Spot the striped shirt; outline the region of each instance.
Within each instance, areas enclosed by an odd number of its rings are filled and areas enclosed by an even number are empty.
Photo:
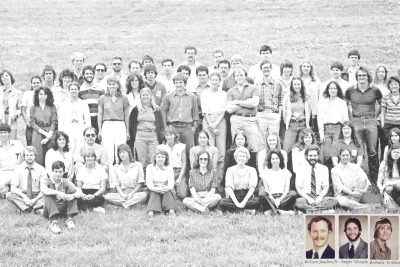
[[[91,88],[86,90],[81,90],[79,93],[79,98],[83,100],[86,104],[88,104],[90,112],[90,116],[93,117],[97,116],[98,112],[98,101],[101,95],[102,95],[106,92],[103,90],[98,90],[94,87]]]
[[[193,94],[189,92],[185,91],[183,95],[179,95],[175,92],[166,95],[163,100],[162,105],[162,109],[166,116],[168,123],[177,122],[193,123],[194,121],[198,121],[199,115],[197,97]]]
[[[385,116],[385,123],[400,125],[400,97],[397,102],[393,99],[392,94],[391,94],[384,96],[381,105],[381,107],[386,109]]]

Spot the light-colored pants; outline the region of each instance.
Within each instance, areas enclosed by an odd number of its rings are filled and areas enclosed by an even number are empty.
[[[369,205],[360,203],[360,200],[350,196],[346,195],[337,195],[336,198],[340,206],[350,209],[358,209],[365,208],[369,207]]]
[[[24,212],[30,209],[36,210],[37,209],[43,208],[44,202],[43,197],[38,200],[32,207],[26,205],[22,197],[12,192],[8,192],[6,195],[6,199],[12,204],[19,209]]]
[[[262,133],[258,121],[256,117],[247,117],[235,115],[232,115],[230,120],[231,122],[232,141],[236,134],[242,132],[246,135],[248,143],[248,149],[253,152],[257,152],[261,150],[265,147],[265,143],[262,139]]]
[[[14,172],[13,170],[3,170],[1,171],[0,172],[0,196],[6,194],[8,190],[8,184],[9,186],[11,182],[11,178]]]
[[[279,113],[265,112],[258,112],[256,116],[257,119],[259,123],[263,136],[263,140],[266,141],[267,133],[276,133],[279,137],[280,123],[280,117]]]
[[[154,156],[155,151],[158,144],[156,133],[154,131],[153,133],[140,131],[139,130],[136,132],[136,136],[134,144],[134,148],[136,152],[137,156],[137,160],[141,162],[144,168],[149,164],[151,163]]]
[[[114,205],[122,206],[126,209],[127,209],[131,206],[144,202],[147,198],[147,193],[145,192],[137,192],[131,198],[127,200],[122,198],[120,194],[118,193],[108,193],[104,195],[104,199]],[[130,194],[128,193],[132,190],[126,189],[123,190],[125,194]]]
[[[299,210],[304,212],[311,211],[311,212],[316,211],[326,210],[331,209],[335,206],[336,206],[338,202],[336,198],[332,197],[325,197],[321,200],[323,201],[317,205],[312,205],[308,204],[308,201],[304,198],[298,198],[295,203],[295,207]]]
[[[116,163],[118,163],[117,148],[120,144],[125,144],[127,140],[126,139],[126,129],[124,121],[104,121],[102,127],[102,144],[106,149],[109,165]]]
[[[183,199],[183,204],[190,209],[195,211],[204,212],[207,208],[211,208],[216,207],[221,199],[221,196],[218,194],[212,194],[205,203],[197,203],[193,197],[187,197]],[[204,199],[209,192],[205,191],[201,191],[203,192],[197,192],[198,196],[202,199]]]
[[[69,145],[70,149],[72,152],[74,154],[76,150],[77,149],[84,143],[84,139],[83,134],[84,128],[80,125],[76,123],[72,123],[70,126],[63,130],[68,134],[69,138]]]

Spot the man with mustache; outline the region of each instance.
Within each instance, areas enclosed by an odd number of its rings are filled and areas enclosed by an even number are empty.
[[[328,243],[330,236],[332,233],[332,225],[331,221],[327,218],[322,216],[317,216],[312,218],[308,224],[308,231],[314,247],[306,252],[306,259],[331,259],[335,258],[335,251],[330,247]]]
[[[352,217],[346,220],[344,226],[344,231],[349,241],[349,242],[341,246],[339,250],[339,259],[368,259],[368,244],[360,238],[362,231],[361,223],[359,219]]]
[[[328,168],[318,162],[319,156],[319,147],[315,145],[311,145],[305,148],[305,156],[308,164],[304,164],[302,169],[297,172],[296,177],[296,190],[300,197],[296,200],[295,207],[298,210],[304,212],[312,212],[331,209],[337,205],[337,200],[332,197],[327,197],[329,189],[329,175]]]

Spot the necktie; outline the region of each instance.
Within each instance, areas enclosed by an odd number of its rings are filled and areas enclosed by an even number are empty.
[[[27,186],[27,192],[26,194],[31,200],[32,196],[32,171],[31,173],[32,168],[31,167],[27,167],[28,171]]]
[[[349,258],[352,258],[350,259],[354,258],[354,245],[351,244],[350,246],[349,253]]]
[[[318,252],[314,252],[313,257],[313,259],[319,259],[319,257]]]
[[[315,197],[317,196],[316,191],[316,181],[315,170],[315,166],[312,166],[311,175],[311,194],[314,198]]]

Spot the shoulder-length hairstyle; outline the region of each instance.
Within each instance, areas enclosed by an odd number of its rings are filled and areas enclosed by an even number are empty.
[[[337,89],[337,97],[341,99],[344,99],[344,97],[342,89],[339,84],[335,81],[330,81],[325,88],[324,93],[323,91],[323,95],[325,98],[329,98],[330,96],[329,91],[329,87],[330,89],[331,84],[335,84],[335,85]]]
[[[389,88],[390,93],[392,93],[389,86],[390,86],[390,84],[394,82],[398,83],[399,87],[400,85],[400,78],[395,76],[393,76],[389,78],[387,83],[387,87]]]
[[[313,64],[308,60],[307,60],[303,62],[299,65],[299,76],[302,77],[303,77],[304,73],[303,74],[302,66],[305,64],[309,64],[311,68],[310,71],[310,75],[309,73],[312,82],[316,81],[316,76]]]
[[[388,145],[390,149],[393,145],[395,145],[392,141],[392,137],[391,139],[392,133],[394,133],[399,136],[400,139],[400,129],[396,127],[395,127],[391,129],[389,133],[389,136]]]
[[[49,88],[42,86],[35,91],[34,92],[34,106],[39,106],[39,93],[42,91],[44,91],[47,96],[47,98],[45,104],[50,107],[53,107],[54,105],[54,99],[53,94]]]
[[[298,100],[299,96],[302,98],[303,104],[306,100],[306,92],[304,84],[301,78],[297,77],[295,77],[291,80],[290,85],[290,102],[295,102]],[[300,81],[301,84],[300,95],[294,90],[293,86],[293,82],[297,80]]]
[[[135,78],[137,78],[139,82],[138,88],[138,92],[140,92],[145,86],[145,84],[142,76],[138,73],[135,72],[130,74],[129,75],[126,80],[126,87],[127,91],[126,94],[128,94],[133,91],[133,86],[132,88],[131,82],[134,81]]]
[[[62,89],[63,87],[63,77],[65,77],[66,76],[71,78],[73,82],[74,78],[74,72],[70,69],[64,69],[59,75],[59,84]]]
[[[164,131],[164,145],[167,142],[165,136],[167,134],[173,134],[175,135],[175,139],[174,139],[175,144],[180,143],[180,135],[178,131],[177,132],[176,128],[171,125],[170,125],[166,127]]]
[[[235,134],[233,139],[233,143],[232,144],[231,149],[235,149],[237,148],[236,141],[237,136],[241,135],[242,136],[243,136],[245,140],[244,147],[247,148],[248,146],[248,140],[246,135],[243,132],[239,132]]]
[[[286,60],[283,61],[280,66],[280,76],[284,75],[283,74],[283,68],[288,67],[292,69],[292,73],[290,74],[293,74],[293,63],[290,61],[286,59]]]
[[[382,82],[385,84],[387,83],[388,79],[388,70],[386,66],[384,64],[380,63],[376,66],[376,68],[374,73],[374,77],[373,81],[375,84],[379,82],[378,79],[377,75],[380,68],[383,68],[385,72],[385,75]]]
[[[156,166],[157,165],[156,160],[157,155],[164,155],[165,157],[165,159],[164,166],[168,166],[169,164],[169,156],[168,152],[163,149],[161,149],[157,148],[155,151],[153,159],[153,166]]]
[[[268,169],[272,169],[272,161],[271,163],[272,156],[273,154],[277,155],[280,161],[279,165],[280,169],[284,169],[285,168],[285,164],[283,155],[280,150],[276,149],[271,149],[267,156],[264,164],[266,165]]]
[[[11,83],[13,85],[15,83],[15,79],[13,75],[10,71],[4,69],[4,71],[3,69],[0,73],[0,85],[3,86],[4,86],[4,84],[1,78],[6,72],[10,77]]]
[[[70,86],[75,86],[79,89],[77,90],[80,91],[80,89],[81,86],[78,82],[74,81],[72,82],[71,82],[68,88],[69,89],[72,87]]]
[[[399,144],[395,144],[388,150],[387,161],[387,170],[389,177],[389,178],[393,178],[393,169],[394,161],[395,161],[392,157],[391,153],[393,150],[400,149],[400,145]],[[399,172],[400,170],[400,162],[398,159],[397,161],[397,166]]]
[[[117,147],[117,156],[120,162],[122,162],[122,158],[121,160],[119,153],[120,155],[120,152],[125,151],[128,153],[129,159],[130,162],[133,163],[135,162],[132,152],[132,151],[129,145],[125,144],[122,144]]]
[[[210,138],[208,132],[204,130],[202,130],[198,133],[197,138],[199,138],[200,134],[204,134],[207,138],[207,146],[211,145],[210,144],[209,139],[210,141]]]
[[[40,76],[39,75],[36,75],[32,76],[30,80],[31,86],[31,90],[33,90],[33,88],[32,84],[35,79],[38,80],[39,80],[40,84],[42,83],[42,80]]]
[[[376,239],[378,238],[378,234],[379,230],[383,228],[384,224],[388,224],[390,226],[390,230],[393,231],[392,227],[392,223],[391,222],[388,218],[384,217],[380,218],[375,224],[374,231],[374,238]]]
[[[154,111],[159,110],[160,110],[160,107],[155,103],[153,95],[151,89],[147,87],[145,87],[139,91],[139,95],[141,100],[142,94],[146,92],[150,94],[150,102],[151,106]],[[141,101],[138,104],[138,108],[139,112],[140,112],[144,111]]]
[[[195,169],[199,169],[200,167],[200,160],[199,160],[201,155],[206,154],[208,158],[207,165],[206,167],[208,171],[211,171],[212,169],[212,161],[210,155],[207,151],[201,150],[203,151],[198,152],[196,156],[196,160],[193,165],[194,170]]]
[[[368,69],[364,66],[360,66],[356,73],[356,79],[358,82],[358,73],[361,71],[366,72],[368,79],[368,84],[372,83],[372,79],[373,79]]]
[[[49,65],[45,65],[43,69],[42,74],[43,80],[45,76],[45,72],[50,71],[53,73],[53,82],[55,81],[56,77],[56,72],[53,66]]]
[[[109,77],[107,80],[107,90],[106,94],[107,96],[111,96],[111,95],[108,88],[108,84],[112,82],[117,84],[118,87],[117,88],[116,96],[118,97],[122,96],[121,85],[120,81],[117,78],[113,77]]]
[[[53,150],[57,151],[60,148],[58,144],[58,139],[63,136],[66,142],[64,147],[63,148],[63,152],[68,152],[69,150],[69,137],[65,132],[61,131],[56,131],[55,133],[55,137],[53,143],[53,147],[52,145]]]
[[[356,136],[355,129],[353,123],[350,121],[345,121],[341,126],[340,132],[339,135],[339,139],[344,140],[343,131],[342,131],[345,126],[347,126],[351,128],[351,138],[354,143],[357,146],[355,147],[360,147],[360,145]]]
[[[297,146],[300,151],[303,151],[305,148],[304,138],[309,135],[311,135],[312,139],[312,141],[311,145],[317,145],[317,142],[315,134],[311,129],[305,128],[299,133],[299,135],[297,141],[296,148]]]
[[[250,158],[250,154],[249,150],[245,147],[240,147],[236,149],[234,153],[234,158],[237,163],[237,157],[239,153],[243,153],[245,154],[247,159],[246,160],[246,164]]]
[[[281,151],[282,147],[281,145],[281,141],[279,136],[278,133],[272,132],[274,133],[268,133],[266,139],[266,144],[265,155],[265,159],[267,159],[269,152],[273,149],[275,149]],[[270,136],[274,136],[276,138],[277,142],[276,148],[271,148],[268,143],[268,139]],[[266,165],[266,161],[264,161],[264,168]]]

